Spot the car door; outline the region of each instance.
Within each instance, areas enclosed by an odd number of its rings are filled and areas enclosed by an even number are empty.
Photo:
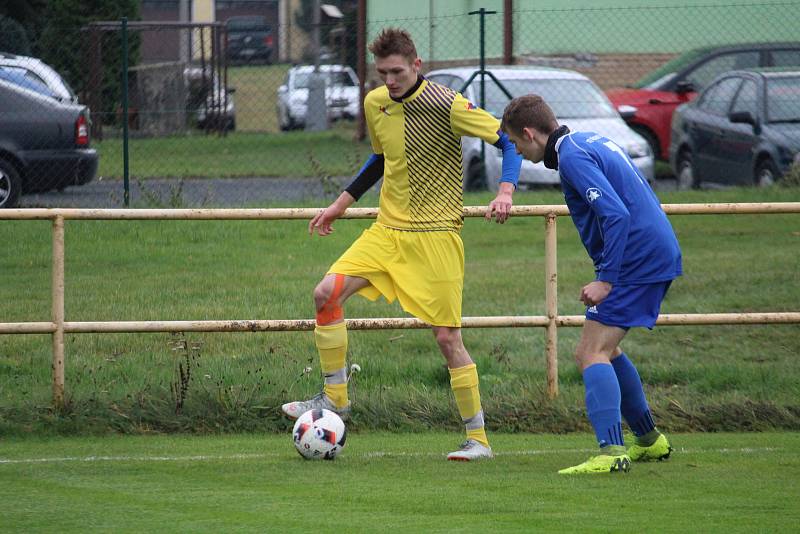
[[[728,121],[727,116],[733,100],[742,81],[741,77],[727,77],[710,86],[703,94],[687,127],[693,142],[695,164],[698,174],[705,181],[720,182],[724,176],[721,170],[722,161],[725,156],[723,146],[724,133],[723,128]]]
[[[720,158],[720,173],[726,183],[749,185],[753,184],[753,158],[755,146],[758,142],[757,128],[753,125],[746,123],[733,123],[726,119],[721,125],[722,135],[719,146]],[[758,121],[760,120],[759,87],[755,79],[745,78],[741,85],[730,109],[730,113],[743,112],[749,112]]]

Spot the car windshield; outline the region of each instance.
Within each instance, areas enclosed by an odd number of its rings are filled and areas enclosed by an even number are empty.
[[[800,122],[800,76],[796,77],[785,77],[769,79],[767,83],[767,122],[773,123],[782,122]]]
[[[608,100],[593,83],[587,80],[573,79],[508,79],[500,81],[514,97],[530,94],[540,95],[552,108],[557,118],[561,119],[576,118],[610,118],[615,117],[616,113]],[[487,78],[485,83],[486,93],[485,109],[497,117],[501,117],[505,108],[510,101],[501,90],[491,79]],[[476,79],[470,85],[473,97],[477,102],[480,92],[480,81]]]
[[[655,89],[667,83],[674,77],[676,72],[703,55],[707,54],[712,49],[708,48],[702,48],[689,51],[674,58],[648,74],[632,85],[633,88],[640,89]]]
[[[342,71],[324,72],[320,72],[325,78],[327,86],[355,86],[355,83],[346,71]],[[300,72],[295,75],[294,84],[295,88],[300,89],[309,89],[310,78],[313,73],[314,72],[311,71],[307,72]]]
[[[263,18],[259,17],[251,17],[253,18],[233,19],[229,19],[227,22],[228,29],[234,31],[268,31],[269,27]]]

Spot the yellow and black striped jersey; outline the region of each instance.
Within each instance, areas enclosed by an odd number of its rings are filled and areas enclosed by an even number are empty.
[[[447,87],[424,79],[418,89],[401,101],[392,99],[385,85],[368,93],[365,99],[365,114],[374,153],[384,155],[384,181],[381,189],[378,222],[392,228],[417,231],[459,230],[463,223],[462,156],[460,138],[464,136],[477,137],[493,145],[498,139],[499,121],[488,113],[472,104],[459,93]]]

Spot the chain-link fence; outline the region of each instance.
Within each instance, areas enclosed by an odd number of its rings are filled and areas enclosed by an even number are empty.
[[[0,52],[0,205],[120,207],[125,203],[126,175],[131,207],[252,206],[308,200],[326,202],[357,171],[371,151],[360,119],[362,93],[380,84],[364,46],[385,26],[399,26],[412,33],[428,79],[464,92],[468,99],[499,117],[512,94],[542,93],[561,121],[574,129],[590,129],[615,139],[648,178],[669,177],[675,171],[682,188],[716,182],[771,184],[787,171],[800,147],[800,135],[790,126],[800,119],[800,78],[790,73],[800,71],[800,2],[722,3],[644,7],[638,2],[601,2],[590,8],[561,7],[557,2],[521,2],[487,1],[485,14],[476,13],[474,2],[438,2],[410,0],[401,5],[374,1],[327,3],[319,24],[310,23],[309,2],[218,1],[210,22],[180,23],[179,1],[142,0],[139,20],[97,22],[76,24],[54,23],[32,36],[28,54]],[[496,149],[463,140],[465,186],[490,188],[500,163]],[[703,99],[694,98],[723,72],[768,67],[769,75],[743,75]],[[325,81],[323,117],[309,114],[314,94],[309,88],[316,62]],[[526,162],[521,184],[557,184],[558,177]],[[670,131],[674,109],[693,101],[679,121],[680,137]],[[482,42],[487,72],[478,75]],[[319,45],[314,46],[314,29],[319,28]]]

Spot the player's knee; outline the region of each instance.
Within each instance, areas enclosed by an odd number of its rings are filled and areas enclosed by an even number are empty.
[[[333,288],[333,284],[327,279],[323,279],[315,288],[313,293],[315,304],[317,311],[321,310],[328,302],[331,296]]]
[[[452,329],[444,327],[434,328],[434,333],[437,343],[443,350],[457,346],[460,344],[460,331],[457,329]]]

